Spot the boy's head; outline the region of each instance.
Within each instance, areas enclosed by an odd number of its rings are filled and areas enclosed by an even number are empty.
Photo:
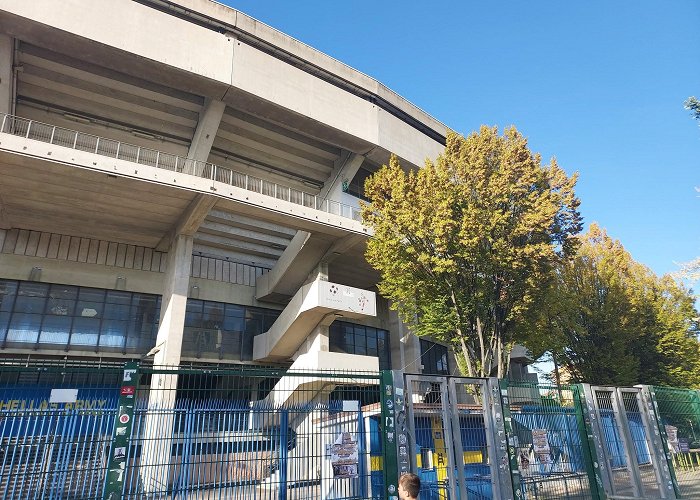
[[[400,500],[413,500],[417,499],[420,491],[420,480],[418,476],[412,473],[406,473],[400,476],[398,491]]]

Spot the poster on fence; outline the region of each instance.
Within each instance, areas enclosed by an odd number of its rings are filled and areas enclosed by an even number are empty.
[[[677,427],[669,425],[665,425],[665,428],[667,436],[667,442],[669,449],[671,453],[675,454],[679,453],[680,449],[679,448],[678,431]]]
[[[342,432],[330,447],[330,457],[333,470],[333,476],[335,479],[358,478],[358,470],[359,454],[357,441],[353,440],[351,432]]]
[[[550,452],[551,452],[546,429],[532,429],[533,451],[535,456],[539,459],[540,463],[547,464],[550,462],[551,458]]]

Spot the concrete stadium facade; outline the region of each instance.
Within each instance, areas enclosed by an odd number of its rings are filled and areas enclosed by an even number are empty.
[[[157,365],[252,363],[315,369],[342,368],[365,370],[388,368],[439,374],[453,372],[457,365],[446,347],[410,336],[386,301],[374,292],[379,277],[363,259],[369,229],[359,221],[359,195],[364,178],[396,154],[407,167],[417,168],[442,150],[447,127],[375,80],[231,8],[206,0],[67,0],[63,2],[0,0],[0,338],[0,356],[29,358],[150,359]]]

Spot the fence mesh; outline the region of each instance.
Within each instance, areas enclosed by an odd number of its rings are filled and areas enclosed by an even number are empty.
[[[700,396],[697,391],[683,389],[663,387],[653,387],[658,406],[659,416],[667,438],[668,449],[672,457],[672,462],[679,488],[682,498],[700,498]]]
[[[509,381],[508,394],[508,403],[512,420],[514,442],[522,481],[521,485],[527,498],[540,499],[566,498],[571,499],[593,499],[587,468],[586,457],[588,452],[585,429],[581,425],[581,407],[579,403],[579,388],[575,386],[560,386],[514,382]]]

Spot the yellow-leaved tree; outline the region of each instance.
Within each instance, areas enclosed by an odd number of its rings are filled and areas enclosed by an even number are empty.
[[[429,161],[419,170],[405,172],[396,157],[365,181],[365,194],[370,202],[363,205],[363,221],[375,231],[368,243],[366,255],[369,263],[381,273],[379,292],[388,298],[417,335],[429,335],[452,344],[463,355],[469,376],[506,376],[510,349],[527,327],[528,312],[538,307],[556,261],[575,250],[575,236],[582,228],[578,200],[574,192],[576,176],[569,177],[554,160],[543,166],[540,156],[531,152],[524,137],[513,126],[499,136],[498,129],[485,126],[466,137],[449,132],[444,152],[434,161]]]

